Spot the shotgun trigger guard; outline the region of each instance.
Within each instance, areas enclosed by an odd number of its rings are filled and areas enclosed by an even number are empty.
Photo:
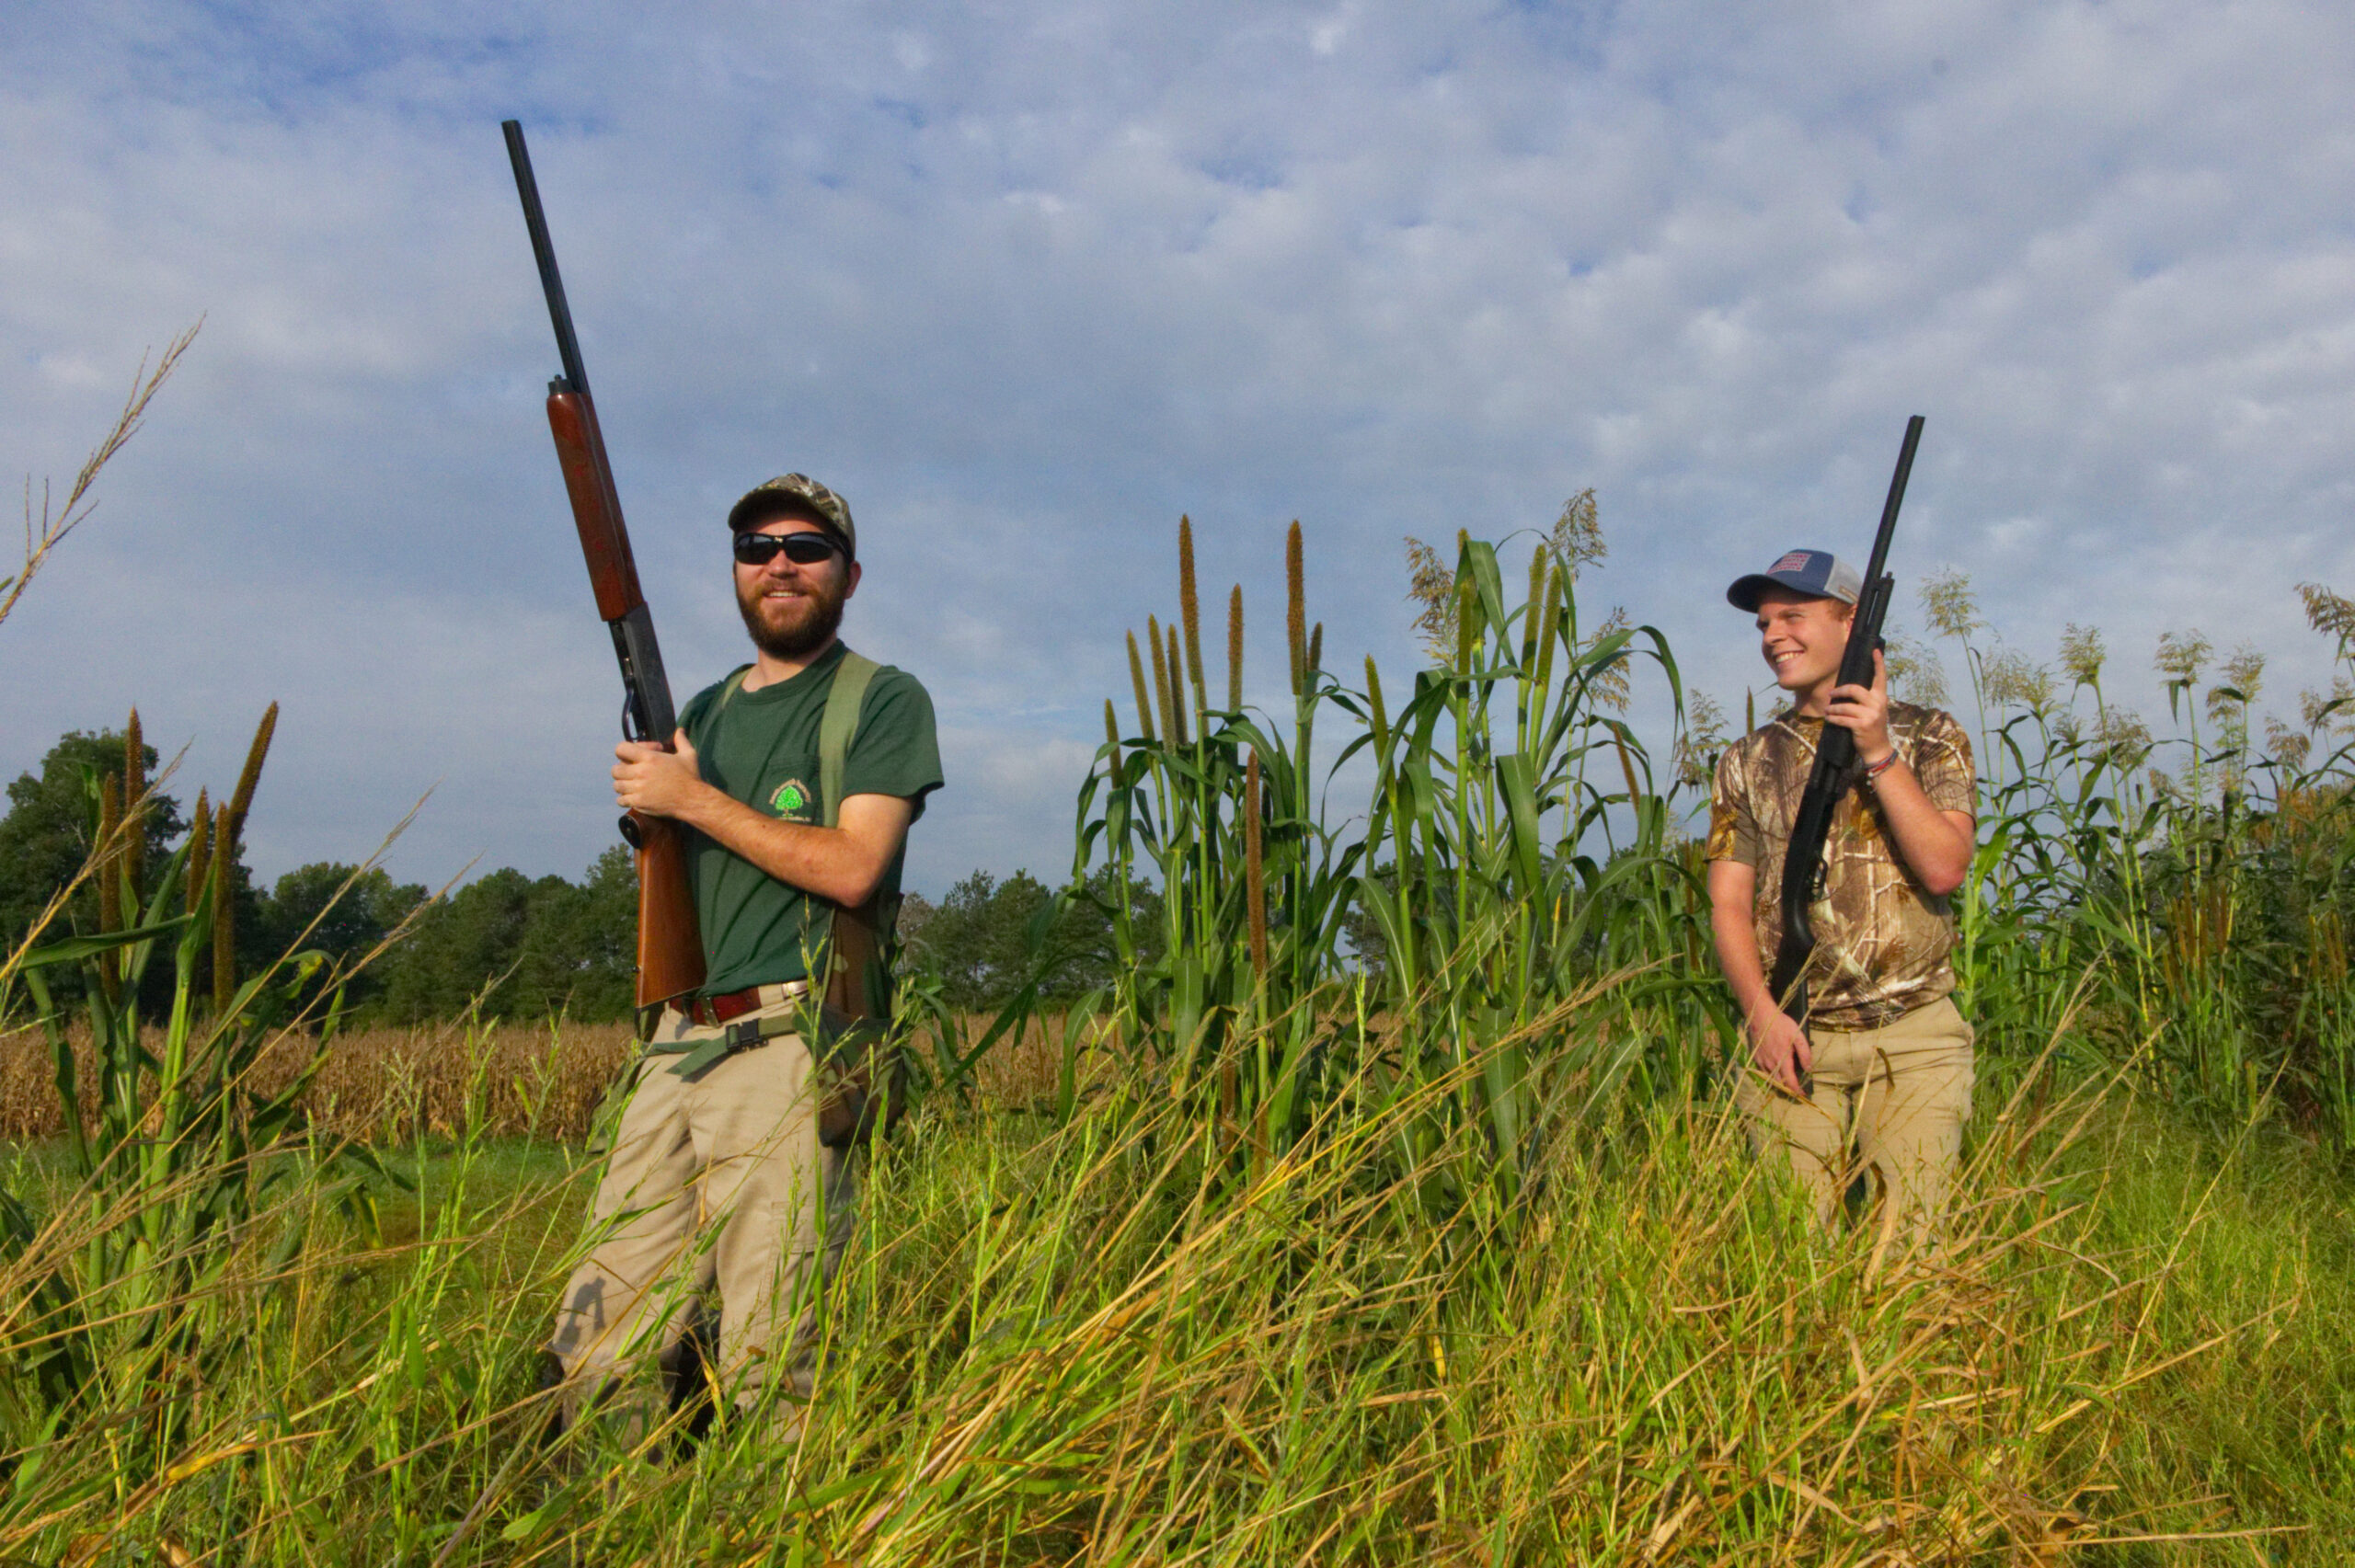
[[[634,850],[642,848],[642,835],[634,816],[626,812],[619,819],[619,830],[623,838]]]

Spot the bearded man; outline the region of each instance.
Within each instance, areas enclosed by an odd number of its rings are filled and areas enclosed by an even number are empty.
[[[1744,1022],[1751,1059],[1735,1090],[1761,1153],[1783,1155],[1827,1223],[1859,1174],[1876,1188],[1885,1233],[1925,1241],[1945,1207],[1971,1103],[1974,1033],[1953,1002],[1951,895],[1965,880],[1975,851],[1975,775],[1968,736],[1947,712],[1891,700],[1879,651],[1869,686],[1837,683],[1863,579],[1854,567],[1821,550],[1795,550],[1730,585],[1728,601],[1753,616],[1763,656],[1793,705],[1725,750],[1717,769],[1706,854],[1716,951]],[[1784,1013],[1765,977],[1780,939],[1783,860],[1825,726],[1850,730],[1856,757],[1832,820],[1821,898],[1809,912],[1819,941],[1805,975],[1809,999],[1806,1030]]]
[[[611,773],[620,806],[683,825],[707,973],[703,990],[663,1009],[639,1063],[591,1215],[591,1253],[567,1286],[550,1344],[566,1375],[559,1410],[569,1422],[603,1397],[616,1402],[639,1436],[661,1408],[647,1361],[676,1373],[695,1313],[718,1296],[718,1384],[740,1411],[771,1402],[780,1432],[795,1432],[814,1384],[812,1349],[819,1297],[852,1230],[855,1140],[821,1137],[819,1105],[827,1089],[805,1033],[836,909],[895,908],[907,830],[942,779],[931,700],[914,677],[849,653],[836,633],[862,578],[851,510],[827,486],[792,473],[754,486],[729,512],[736,599],[757,657],[686,704],[672,750],[624,741]],[[830,698],[863,686],[833,801],[821,798]]]

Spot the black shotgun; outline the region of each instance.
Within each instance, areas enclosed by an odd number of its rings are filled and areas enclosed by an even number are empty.
[[[1821,894],[1824,875],[1824,854],[1833,811],[1850,785],[1855,742],[1850,730],[1826,723],[1820,737],[1809,780],[1800,800],[1784,863],[1780,892],[1781,932],[1770,984],[1781,1009],[1804,1028],[1809,1011],[1805,969],[1816,945],[1809,910]],[[1874,653],[1882,647],[1882,631],[1893,588],[1893,578],[1885,572],[1886,560],[1924,420],[1918,414],[1910,418],[1867,567],[1836,684],[1870,686],[1874,674]]]

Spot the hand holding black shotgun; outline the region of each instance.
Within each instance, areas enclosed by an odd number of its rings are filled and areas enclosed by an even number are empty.
[[[564,373],[550,382],[547,413],[600,616],[610,629],[626,692],[622,723],[626,738],[670,749],[677,720],[649,611],[640,588],[616,491],[520,124],[509,120],[502,126],[557,343]],[[641,1012],[697,990],[705,980],[704,960],[680,828],[669,820],[633,812],[623,819],[623,832],[636,849],[639,885],[636,1001]]]
[[[1801,796],[1785,857],[1780,889],[1780,933],[1769,990],[1784,1012],[1804,1029],[1809,1013],[1806,968],[1817,944],[1809,908],[1821,895],[1825,874],[1825,852],[1834,810],[1854,782],[1855,738],[1849,729],[1828,722],[1821,728],[1809,782]],[[1922,415],[1910,418],[1863,579],[1834,686],[1872,686],[1894,578],[1884,568],[1924,423]]]

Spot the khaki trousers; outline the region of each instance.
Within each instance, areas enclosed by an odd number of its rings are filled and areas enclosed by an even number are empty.
[[[629,1373],[638,1386],[614,1395],[640,1419],[660,1408],[644,1364],[650,1357],[673,1369],[697,1308],[716,1292],[720,1301],[718,1384],[741,1407],[757,1401],[773,1376],[806,1399],[818,1298],[853,1230],[855,1184],[849,1151],[824,1149],[816,1134],[813,1059],[798,1034],[786,1034],[719,1059],[687,1080],[671,1071],[683,1056],[649,1053],[641,1060],[592,1211],[590,1253],[566,1287],[550,1343],[567,1375],[561,1406],[568,1423]],[[689,1046],[722,1034],[666,1008],[655,1034],[659,1047]],[[763,988],[761,1008],[741,1020],[770,1016],[799,1006],[798,988]]]
[[[1800,1099],[1750,1067],[1737,1080],[1736,1103],[1748,1114],[1752,1147],[1768,1159],[1779,1150],[1813,1202],[1820,1222],[1831,1223],[1856,1176],[1867,1176],[1880,1209],[1879,1229],[1916,1245],[1927,1242],[1945,1209],[1971,1106],[1974,1032],[1950,1000],[1940,999],[1878,1028],[1855,1031],[1809,1028],[1813,1062],[1810,1096]]]

